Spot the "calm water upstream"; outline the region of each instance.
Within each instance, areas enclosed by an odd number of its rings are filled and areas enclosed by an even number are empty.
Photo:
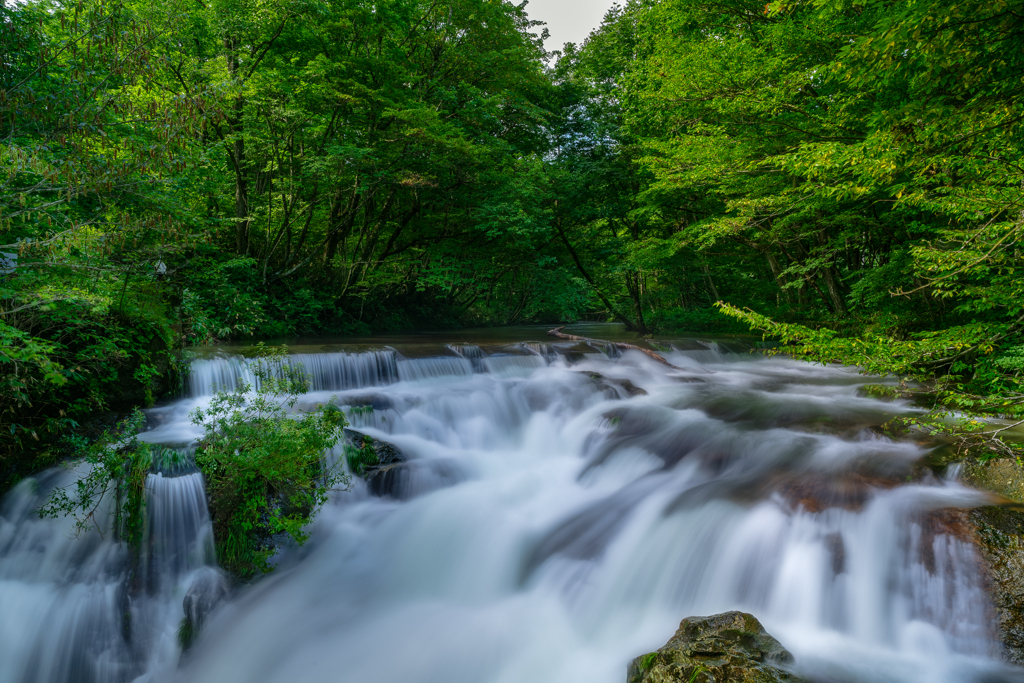
[[[211,617],[194,649],[180,659],[175,638],[185,594],[194,581],[217,581],[201,474],[184,465],[149,475],[149,530],[141,575],[126,582],[126,551],[96,533],[72,539],[67,522],[39,520],[34,512],[53,486],[69,482],[72,472],[52,470],[10,492],[0,508],[0,683],[88,681],[470,683],[624,683],[627,661],[664,644],[683,617],[739,609],[753,613],[796,657],[798,673],[819,681],[933,683],[1021,681],[1024,677],[997,662],[990,608],[972,546],[944,533],[935,511],[984,504],[985,495],[913,468],[925,453],[914,443],[892,442],[868,430],[908,407],[864,398],[857,391],[867,380],[852,370],[750,355],[738,342],[722,346],[681,340],[664,352],[678,372],[635,353],[549,341],[538,327],[489,333],[366,340],[367,346],[296,345],[294,358],[313,374],[313,390],[299,406],[339,397],[355,428],[396,445],[414,460],[394,498],[372,497],[359,480],[324,508],[305,547],[283,551],[276,574],[232,595]],[[210,399],[215,384],[231,385],[249,370],[226,346],[194,361],[186,398],[149,411],[149,441],[185,447],[198,433],[187,413]],[[569,331],[610,338],[614,327]]]

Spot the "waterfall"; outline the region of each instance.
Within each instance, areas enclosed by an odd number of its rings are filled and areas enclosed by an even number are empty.
[[[150,591],[160,591],[163,584],[175,585],[182,576],[203,566],[215,564],[213,540],[202,475],[197,472],[168,477],[159,472],[146,477],[146,513],[148,524],[145,542],[146,552],[144,559]]]
[[[547,365],[544,358],[538,355],[513,355],[503,354],[501,355],[493,355],[484,359],[483,364],[487,372],[504,377],[511,377],[516,376],[525,377],[530,375],[536,369]]]
[[[335,391],[390,384],[398,380],[395,351],[369,351],[357,353],[299,353],[289,356],[289,362],[293,365],[301,365],[311,378],[311,391]],[[254,384],[255,380],[249,361],[240,356],[226,356],[193,361],[186,380],[187,395],[191,397],[211,396],[218,390],[235,390],[241,383]]]
[[[402,382],[421,382],[433,380],[440,378],[455,378],[473,375],[473,365],[470,360],[460,357],[429,357],[427,358],[404,359],[397,361],[398,376]]]
[[[68,470],[49,472],[9,493],[0,509],[0,682],[44,681],[251,682],[299,683],[334,679],[432,683],[622,683],[629,659],[665,644],[681,618],[738,609],[751,612],[796,656],[797,674],[834,683],[949,683],[1023,680],[1019,672],[999,663],[990,602],[972,540],[956,532],[956,511],[987,503],[987,497],[950,477],[923,476],[916,465],[926,453],[918,444],[884,438],[867,429],[917,408],[861,396],[866,379],[850,369],[734,354],[723,347],[682,342],[666,355],[682,370],[663,367],[639,353],[580,353],[571,345],[496,346],[456,344],[423,358],[424,349],[295,355],[313,377],[314,394],[300,404],[307,408],[334,394],[356,430],[394,444],[408,459],[391,474],[395,489],[376,495],[363,483],[335,496],[312,525],[310,542],[277,558],[288,569],[247,589],[212,612],[189,656],[179,662],[173,634],[190,584],[191,610],[205,594],[225,591],[215,572],[202,479],[185,449],[156,463],[147,483],[148,533],[137,579],[131,580],[132,558],[108,536],[69,537],[66,520],[40,520],[33,511],[53,487],[71,482]],[[178,443],[193,439],[186,412],[207,399],[214,379],[245,374],[246,362],[226,357],[195,362],[189,399],[151,412],[151,440]],[[644,392],[609,390],[623,379]]]
[[[467,344],[449,344],[446,347],[457,355],[470,361],[474,373],[486,372],[483,361],[486,355],[480,346]]]
[[[182,615],[182,598],[194,574],[214,563],[212,536],[201,475],[195,472],[176,477],[150,474],[146,483],[146,531],[138,559],[110,533],[109,494],[95,516],[96,528],[77,532],[72,519],[40,519],[37,511],[57,486],[72,490],[80,471],[57,469],[22,483],[6,496],[0,509],[0,680],[4,683],[115,683],[134,680],[151,666],[168,666],[177,659],[175,632]]]

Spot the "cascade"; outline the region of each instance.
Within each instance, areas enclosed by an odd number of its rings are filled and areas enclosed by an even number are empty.
[[[444,356],[442,357],[435,357],[404,359],[397,361],[397,373],[400,380],[404,382],[423,382],[443,378],[455,378],[467,376],[473,374],[473,364],[469,359],[455,356]]]
[[[71,537],[67,520],[40,520],[34,511],[53,487],[71,483],[73,471],[52,470],[8,493],[0,509],[0,683],[19,681],[278,682],[336,680],[441,683],[623,682],[628,660],[663,644],[683,617],[739,609],[753,613],[796,656],[797,672],[811,679],[848,683],[949,683],[1022,680],[1020,672],[1001,663],[976,548],[942,522],[947,511],[985,504],[987,497],[955,480],[920,473],[921,446],[880,436],[871,428],[915,407],[867,398],[858,390],[868,379],[847,368],[815,366],[690,343],[680,343],[665,354],[679,370],[667,368],[634,351],[613,354],[542,342],[519,350],[457,343],[426,357],[395,350],[294,355],[311,374],[314,387],[299,408],[336,397],[356,430],[392,443],[409,458],[402,496],[378,498],[360,484],[336,494],[314,523],[307,547],[281,551],[279,575],[242,589],[210,615],[187,658],[180,659],[174,635],[190,584],[217,584],[205,493],[187,448],[157,463],[148,479],[146,550],[136,565],[108,534]],[[211,399],[212,387],[248,370],[240,358],[195,360],[186,398],[150,412],[150,442],[181,445],[196,435],[187,413]],[[627,396],[609,383],[625,380],[644,391]]]
[[[300,353],[291,355],[289,359],[292,364],[300,364],[309,374],[312,380],[312,390],[319,391],[342,390],[388,384],[399,381],[394,350],[355,353]],[[240,381],[253,384],[255,380],[247,360],[240,356],[222,356],[192,361],[186,381],[186,394],[191,397],[211,396],[218,390],[235,390]]]
[[[71,519],[40,519],[37,510],[56,487],[72,487],[80,471],[57,469],[22,483],[6,496],[0,509],[0,681],[43,683],[117,682],[133,680],[149,668],[177,658],[174,634],[181,617],[181,599],[194,573],[214,563],[212,537],[201,475],[196,472],[177,477],[149,474],[146,484],[146,532],[138,558],[112,537],[109,504],[100,506],[95,517],[96,528],[77,532]]]

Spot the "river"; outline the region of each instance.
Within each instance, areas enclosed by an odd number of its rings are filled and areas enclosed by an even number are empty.
[[[74,537],[67,520],[40,520],[34,512],[55,485],[68,485],[75,473],[57,468],[21,485],[4,498],[0,512],[0,683],[146,682],[623,683],[628,660],[664,645],[683,617],[738,609],[752,613],[795,655],[798,674],[827,683],[956,683],[1024,680],[1019,671],[999,663],[991,609],[974,548],[935,523],[936,510],[984,505],[987,496],[917,465],[927,453],[916,443],[893,441],[870,429],[913,407],[865,397],[859,389],[870,380],[852,370],[761,357],[739,342],[662,341],[665,357],[682,370],[669,369],[636,352],[547,340],[538,327],[492,333],[366,340],[363,346],[323,343],[294,346],[295,357],[313,376],[313,389],[299,407],[339,397],[355,429],[392,443],[413,459],[391,497],[372,496],[361,480],[333,497],[314,524],[307,545],[282,551],[274,574],[233,594],[205,624],[199,641],[181,658],[176,638],[184,595],[193,582],[218,580],[201,475],[185,463],[149,475],[146,548],[142,570],[128,585],[126,550],[95,532]],[[199,434],[187,413],[210,400],[215,385],[232,385],[248,369],[229,346],[194,360],[185,397],[148,411],[146,440],[183,448]],[[584,334],[615,337],[615,328],[597,326]]]

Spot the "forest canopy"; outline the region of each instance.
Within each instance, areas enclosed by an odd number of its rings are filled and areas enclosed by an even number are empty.
[[[5,484],[63,456],[85,417],[99,410],[146,403],[173,388],[183,346],[238,339],[579,320],[617,320],[638,334],[764,331],[797,357],[849,363],[915,380],[938,406],[975,416],[1023,418],[1024,304],[1019,238],[1024,222],[1021,121],[1024,116],[1024,5],[1000,0],[633,1],[613,8],[585,42],[548,52],[543,26],[528,17],[526,5],[505,1],[218,0],[210,1],[30,0],[0,4],[0,475]]]

